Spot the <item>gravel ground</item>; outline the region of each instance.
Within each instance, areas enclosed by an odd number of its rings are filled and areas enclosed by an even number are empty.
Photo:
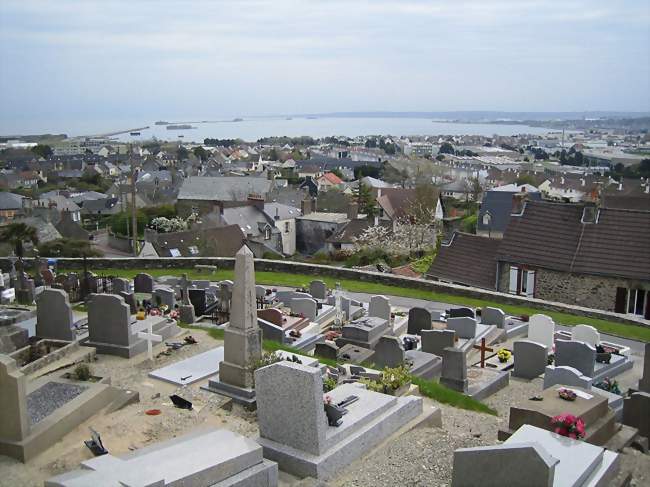
[[[48,382],[27,396],[27,410],[31,425],[34,425],[53,413],[57,409],[69,402],[86,390],[88,387],[71,384]]]

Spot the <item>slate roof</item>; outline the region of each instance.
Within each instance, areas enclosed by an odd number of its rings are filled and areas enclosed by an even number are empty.
[[[366,218],[358,218],[349,221],[346,225],[327,239],[326,241],[330,243],[353,243],[353,239],[360,236],[366,229],[374,225],[374,222]],[[385,220],[379,220],[378,225],[392,230],[392,222]]]
[[[526,202],[522,216],[512,216],[496,257],[501,261],[524,264],[565,272],[594,275],[603,275],[650,281],[650,212],[642,211],[604,208],[598,209],[595,223],[582,223],[584,205],[539,202]]]
[[[293,219],[301,215],[301,210],[295,207],[279,203],[265,203],[264,208],[264,213],[269,219],[274,220],[276,215],[279,216],[279,220],[286,220]]]
[[[229,225],[227,226],[207,229],[198,231],[192,230],[159,235],[157,243],[153,243],[154,248],[160,257],[173,257],[179,255],[172,255],[172,250],[177,250],[181,257],[187,257],[205,256],[216,257],[233,257],[245,242],[245,236],[241,230],[237,225]],[[199,254],[193,253],[189,250],[191,246],[196,246]]]
[[[202,177],[194,176],[184,180],[178,196],[179,200],[235,201],[244,201],[249,194],[253,193],[265,196],[269,191],[271,187],[271,183],[267,178],[247,177]]]
[[[22,201],[24,197],[20,195],[4,191],[0,191],[0,210],[11,210],[22,209]]]
[[[489,227],[491,231],[503,233],[509,222],[513,204],[513,195],[519,192],[521,186],[513,185],[508,185],[497,188],[495,188],[484,193],[478,216],[477,225],[478,230],[488,231],[488,225],[483,225],[483,217],[488,211],[491,216],[491,221]],[[528,185],[523,185],[527,187],[526,192],[529,200],[541,200],[541,194],[536,188],[531,187],[533,191],[529,190]]]
[[[429,277],[464,285],[488,289],[496,289],[496,275],[497,263],[496,258],[497,250],[500,244],[500,240],[460,232],[456,232],[449,243],[441,245],[439,252],[426,274]]]

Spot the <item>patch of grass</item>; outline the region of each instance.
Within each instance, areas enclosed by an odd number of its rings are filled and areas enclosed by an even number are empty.
[[[413,298],[474,307],[483,307],[488,306],[501,308],[505,313],[515,316],[542,313],[547,315],[554,319],[556,323],[568,326],[574,326],[578,324],[585,324],[593,326],[602,333],[650,343],[650,327],[645,327],[570,314],[568,313],[542,310],[529,306],[524,306],[505,304],[499,302],[435,292],[422,289],[409,288],[349,279],[339,279],[327,276],[319,276],[332,289],[338,281],[347,291],[374,294],[381,294]],[[120,277],[133,278],[138,272],[146,272],[156,277],[167,275],[179,275],[186,272],[191,279],[203,279],[207,277],[213,280],[233,279],[235,273],[231,270],[219,270],[213,274],[208,271],[201,272],[194,269],[119,269],[111,268],[103,270],[105,274]],[[260,284],[290,287],[307,287],[315,277],[310,275],[279,272],[256,272],[256,282]]]
[[[182,323],[177,326],[186,329],[192,329],[201,330],[207,332],[209,336],[216,340],[224,341],[224,330],[217,328],[210,328]]]
[[[412,377],[412,383],[419,386],[420,394],[435,400],[441,403],[450,405],[459,408],[488,414],[498,416],[498,412],[481,402],[471,398],[459,392],[450,389],[432,380],[427,380],[416,377]]]

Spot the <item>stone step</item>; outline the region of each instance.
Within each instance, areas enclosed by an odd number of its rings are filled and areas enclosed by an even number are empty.
[[[595,421],[596,422],[587,423],[585,441],[592,444],[602,446],[613,436],[616,434],[620,426],[619,424],[615,422],[615,415],[612,410],[608,409],[606,414]]]
[[[620,425],[619,431],[606,442],[603,446],[607,449],[614,452],[621,451],[632,444],[638,434],[638,429],[625,425]]]

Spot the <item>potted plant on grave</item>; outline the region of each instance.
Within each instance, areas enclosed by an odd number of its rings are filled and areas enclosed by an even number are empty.
[[[560,414],[552,418],[551,423],[554,432],[563,436],[578,440],[585,437],[586,430],[584,421],[579,417],[569,414]]]
[[[502,348],[498,351],[497,356],[500,363],[506,363],[510,360],[512,356],[512,352],[506,348]]]
[[[361,383],[365,384],[368,389],[375,392],[379,392],[395,396],[400,396],[406,393],[410,387],[411,383],[411,378],[409,372],[408,367],[402,365],[394,368],[390,368],[386,367],[382,372],[379,380],[374,380],[366,378],[361,379]]]
[[[594,387],[596,387],[614,394],[620,395],[622,394],[619,385],[617,381],[607,377],[601,381],[594,384]]]
[[[561,388],[558,392],[559,397],[564,400],[569,401],[575,401],[577,397],[576,393],[573,390],[565,388]]]

